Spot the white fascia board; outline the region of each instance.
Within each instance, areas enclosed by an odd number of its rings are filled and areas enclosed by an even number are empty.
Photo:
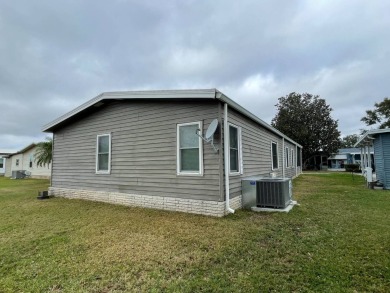
[[[385,133],[390,133],[390,128],[387,128],[383,129],[379,129],[371,130],[367,131],[362,135],[354,146],[354,147],[358,147],[360,144],[364,143],[367,136],[372,135],[380,134]]]
[[[357,142],[358,143],[355,143],[354,147],[358,147],[361,143],[366,138],[367,134],[367,132],[361,136]]]
[[[198,90],[165,90],[143,91],[135,91],[113,92],[105,92],[88,101],[69,112],[63,115],[49,123],[43,126],[42,131],[45,132],[49,132],[51,128],[75,115],[88,108],[105,100],[112,99],[122,100],[141,99],[189,99],[193,98],[200,99],[204,98],[205,99],[215,98],[216,89],[202,89]]]
[[[50,128],[60,123],[87,108],[99,102],[103,99],[103,94],[101,94],[86,102],[67,113],[61,116],[49,123],[43,126],[42,129],[43,132],[49,131]]]
[[[193,90],[161,90],[139,91],[134,91],[112,92],[107,92],[103,93],[105,99],[184,99],[189,99],[193,98],[196,99],[200,99],[204,98],[207,99],[211,99],[215,98],[216,89],[197,89]]]

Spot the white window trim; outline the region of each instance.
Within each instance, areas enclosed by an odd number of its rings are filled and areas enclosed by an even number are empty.
[[[180,168],[181,164],[180,151],[180,132],[179,130],[181,126],[196,125],[198,126],[198,129],[200,129],[199,134],[202,135],[202,131],[203,127],[202,125],[202,121],[197,121],[199,122],[191,122],[187,123],[177,124],[176,136],[177,140],[177,157],[176,155],[177,161],[177,175],[183,176],[203,176],[203,145],[202,140],[200,137],[198,138],[199,144],[199,170],[198,172],[190,171],[181,171]]]
[[[110,174],[111,172],[111,133],[106,133],[108,134],[103,134],[97,135],[96,140],[96,149],[95,153],[96,157],[96,164],[95,168],[96,174]],[[108,136],[109,138],[109,147],[108,166],[108,170],[98,170],[98,149],[99,137],[103,137],[104,136]]]
[[[286,168],[290,168],[290,160],[289,156],[290,156],[289,152],[289,148],[287,146],[285,149],[285,162]]]
[[[238,164],[239,170],[236,172],[234,172],[230,171],[230,132],[229,134],[228,149],[228,153],[229,163],[228,161],[229,167],[229,175],[235,176],[242,175],[243,173],[243,164],[242,145],[242,134],[241,127],[238,126],[231,123],[228,123],[229,129],[230,131],[230,126],[237,128],[238,144]]]
[[[274,170],[278,170],[280,165],[279,162],[278,147],[278,142],[271,141],[271,169]],[[276,168],[274,168],[273,159],[273,155],[274,155],[272,150],[273,150],[272,146],[273,146],[274,143],[276,146],[277,164],[279,166]]]

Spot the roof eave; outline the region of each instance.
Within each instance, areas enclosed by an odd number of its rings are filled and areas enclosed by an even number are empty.
[[[227,103],[229,106],[241,113],[245,115],[267,129],[281,137],[289,141],[299,147],[302,148],[302,146],[270,125],[253,114],[232,100],[222,93],[218,91],[217,90],[216,97],[216,98],[223,102]]]
[[[355,147],[366,145],[368,144],[364,142],[368,141],[366,139],[369,135],[373,135],[386,133],[390,133],[390,128],[386,128],[384,129],[376,129],[367,131],[362,135],[354,146]]]
[[[42,132],[50,132],[59,124],[64,122],[75,115],[105,100],[120,100],[143,99],[181,99],[185,98],[208,99],[214,99],[215,97],[216,89],[203,89],[201,90],[167,90],[145,91],[135,91],[113,92],[104,92],[92,99],[88,101],[69,112],[63,115],[42,127]]]
[[[136,91],[114,92],[105,92],[86,102],[78,107],[43,126],[42,131],[45,132],[52,132],[55,128],[55,127],[81,112],[105,100],[119,100],[142,99],[192,99],[190,98],[199,99],[216,99],[228,104],[231,107],[259,124],[274,133],[301,148],[302,146],[262,120],[232,100],[222,93],[215,89],[202,89],[198,90],[168,90],[146,91]]]
[[[10,156],[14,155],[21,154],[33,148],[37,145],[36,143],[32,143],[30,144],[21,150],[11,154],[9,154]]]

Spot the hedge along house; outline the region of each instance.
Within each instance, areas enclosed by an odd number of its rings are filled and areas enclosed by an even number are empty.
[[[241,207],[241,179],[250,176],[270,176],[271,171],[278,177],[294,177],[301,173],[301,146],[248,111],[214,88],[207,90],[183,90],[116,92],[103,93],[43,127],[43,131],[53,133],[53,155],[51,187],[49,189],[51,195],[100,201],[127,205],[220,216]],[[215,150],[212,145],[202,140],[197,134],[203,136],[210,124],[215,118],[218,122],[218,128],[214,135]]]
[[[380,129],[367,131],[363,134],[355,145],[355,147],[361,147],[362,158],[361,163],[362,169],[372,166],[372,162],[370,154],[370,147],[374,147],[374,154],[375,166],[376,178],[379,182],[383,184],[384,189],[390,189],[390,129]]]

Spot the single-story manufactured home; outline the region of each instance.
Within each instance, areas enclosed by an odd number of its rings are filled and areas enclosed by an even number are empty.
[[[10,150],[0,149],[0,176],[4,176],[6,172],[8,164],[7,165],[8,161],[9,155],[13,153],[15,151]]]
[[[343,167],[347,164],[356,164],[360,165],[361,163],[362,152],[360,148],[340,148],[337,153],[332,155],[328,158],[328,170],[345,171],[345,167]],[[374,168],[374,151],[372,147],[370,147],[369,151],[371,158],[371,167]]]
[[[302,146],[251,113],[216,89],[206,90],[179,90],[112,92],[103,93],[64,115],[44,126],[43,131],[53,133],[53,156],[50,195],[93,200],[112,203],[218,216],[222,216],[241,207],[241,179],[250,176],[272,176],[293,178],[301,173]]]
[[[39,166],[35,161],[35,152],[37,147],[37,143],[32,143],[21,150],[15,153],[8,155],[7,162],[7,166],[5,174],[6,177],[12,177],[14,171],[26,171],[31,178],[37,178],[46,179],[50,178],[51,174],[51,164],[44,166]]]
[[[374,150],[375,169],[376,179],[379,183],[383,184],[384,189],[390,189],[390,129],[386,128],[387,129],[379,129],[367,131],[363,134],[355,145],[355,147],[360,147],[362,152],[362,161],[361,159],[362,170],[366,169],[367,167],[371,167],[371,156],[369,155],[371,146]]]

